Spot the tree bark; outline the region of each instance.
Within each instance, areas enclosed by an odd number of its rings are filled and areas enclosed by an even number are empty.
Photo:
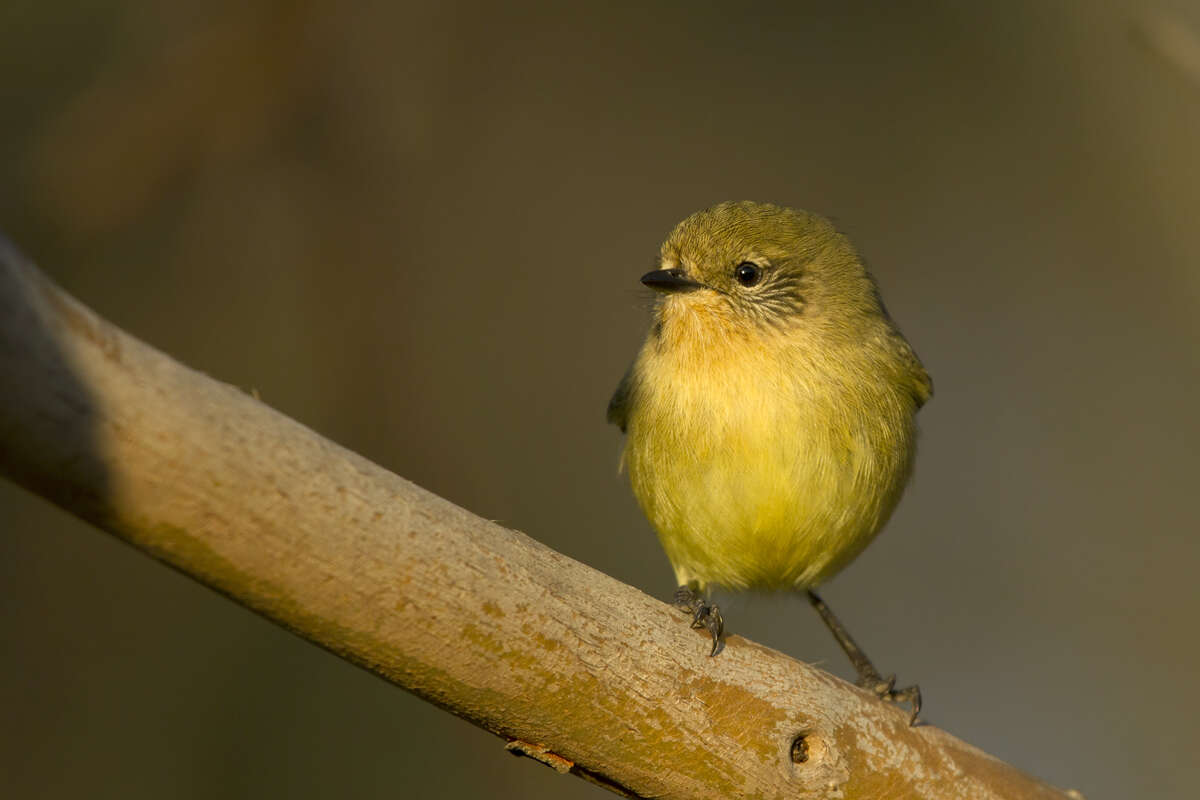
[[[720,657],[708,658],[707,634],[690,630],[679,611],[509,529],[481,519],[340,447],[239,390],[191,370],[111,325],[58,289],[0,237],[0,473],[314,643],[504,738],[509,749],[630,796],[677,798],[1059,798],[1077,795],[1052,788],[929,725],[909,728],[907,713],[806,664],[734,636]]]

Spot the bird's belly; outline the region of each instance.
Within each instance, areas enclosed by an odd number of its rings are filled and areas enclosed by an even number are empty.
[[[866,546],[890,514],[907,478],[911,445],[912,416],[881,419],[878,407],[857,414],[853,403],[839,401],[786,405],[763,403],[743,394],[735,404],[695,404],[683,416],[678,402],[646,403],[632,423],[625,456],[635,496],[656,529],[681,583],[719,584],[731,588],[783,589],[813,587],[842,568]]]

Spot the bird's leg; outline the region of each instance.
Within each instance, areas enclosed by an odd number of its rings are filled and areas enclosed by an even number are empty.
[[[673,604],[678,608],[692,615],[691,628],[696,629],[705,629],[712,635],[712,649],[709,656],[715,656],[724,648],[723,629],[723,619],[719,607],[714,603],[707,602],[697,586],[689,583],[678,588],[673,597]]]
[[[815,592],[808,590],[807,594],[811,603],[852,663],[858,675],[857,685],[873,692],[882,699],[895,703],[907,702],[911,704],[910,725],[915,725],[921,706],[921,695],[919,687],[915,685],[901,689],[895,689],[895,675],[885,677],[881,675],[870,660],[827,605]]]

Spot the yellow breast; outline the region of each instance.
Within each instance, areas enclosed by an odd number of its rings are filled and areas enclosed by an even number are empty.
[[[799,589],[817,585],[851,561],[873,537],[893,510],[909,473],[913,449],[915,404],[911,395],[886,381],[886,369],[852,341],[833,345],[793,331],[733,328],[715,323],[693,305],[686,314],[666,315],[664,331],[648,339],[634,367],[638,380],[637,400],[630,409],[624,461],[637,499],[659,535],[680,583],[719,584],[730,588]]]

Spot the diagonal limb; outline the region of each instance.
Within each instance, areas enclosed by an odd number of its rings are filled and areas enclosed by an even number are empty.
[[[808,589],[807,594],[810,601],[853,665],[858,675],[857,685],[873,692],[882,699],[895,703],[910,702],[912,711],[909,725],[915,725],[921,706],[921,695],[919,687],[915,685],[901,689],[895,689],[895,675],[883,677],[867,656],[827,605],[814,591]]]

